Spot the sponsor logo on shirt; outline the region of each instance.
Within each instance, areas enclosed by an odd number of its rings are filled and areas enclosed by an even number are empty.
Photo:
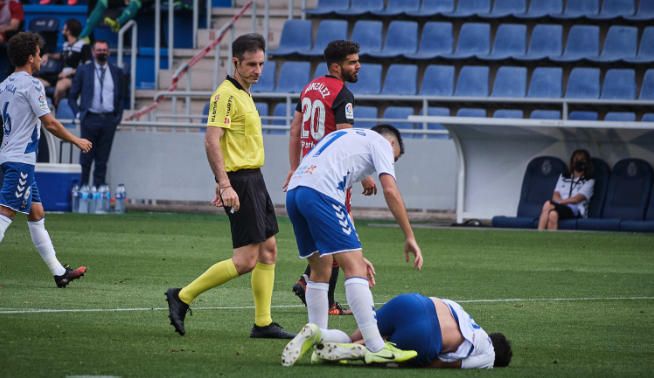
[[[345,106],[345,117],[348,119],[354,119],[354,116],[353,107],[352,103],[347,103]]]

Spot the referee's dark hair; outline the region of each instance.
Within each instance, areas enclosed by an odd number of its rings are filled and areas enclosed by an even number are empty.
[[[397,139],[400,150],[400,156],[404,154],[404,147],[401,135],[398,129],[391,125],[387,124],[381,124],[371,128],[371,130],[376,132],[382,135],[389,135],[393,136]]]
[[[30,32],[20,32],[9,39],[7,47],[7,53],[11,64],[15,67],[22,67],[27,63],[30,55],[36,56],[37,52],[37,47],[40,47],[41,41],[38,34]]]
[[[355,42],[346,40],[335,40],[330,42],[327,46],[324,51],[324,58],[328,67],[333,63],[341,63],[346,59],[348,55],[354,54],[358,54],[360,50],[359,44]]]
[[[255,52],[261,49],[265,54],[265,41],[262,35],[255,33],[250,33],[242,35],[235,39],[232,43],[232,55],[240,60],[242,59],[245,52]]]

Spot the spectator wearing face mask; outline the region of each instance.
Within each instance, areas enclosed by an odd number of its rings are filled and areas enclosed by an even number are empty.
[[[82,137],[91,140],[95,147],[92,153],[80,155],[80,163],[82,167],[82,184],[89,184],[91,165],[95,161],[95,168],[93,176],[93,185],[98,186],[106,184],[106,169],[116,128],[121,121],[125,96],[126,84],[123,79],[122,71],[115,65],[109,62],[109,46],[107,41],[95,40],[92,50],[93,61],[79,67],[74,77],[69,96],[69,103],[80,121]]]
[[[588,211],[588,205],[593,194],[595,181],[592,177],[592,173],[593,169],[590,155],[588,151],[583,149],[578,149],[573,152],[566,172],[559,177],[551,200],[546,201],[543,206],[538,225],[539,230],[557,230],[559,220],[587,217]]]

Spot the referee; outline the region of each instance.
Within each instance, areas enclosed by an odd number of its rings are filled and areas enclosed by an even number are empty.
[[[251,338],[294,338],[293,334],[287,332],[271,319],[271,307],[277,250],[275,234],[279,231],[273,205],[268,193],[260,168],[264,163],[264,149],[260,118],[250,92],[250,87],[258,81],[262,73],[265,57],[265,41],[260,34],[246,34],[237,38],[232,44],[234,77],[227,76],[211,97],[210,109],[205,140],[206,154],[217,183],[215,199],[211,202],[216,206],[224,208],[230,220],[233,246],[233,257],[218,262],[185,287],[168,289],[166,293],[171,324],[180,335],[185,335],[184,319],[192,301],[203,292],[227,282],[241,275],[251,272],[251,283],[255,306],[255,323],[250,334]]]

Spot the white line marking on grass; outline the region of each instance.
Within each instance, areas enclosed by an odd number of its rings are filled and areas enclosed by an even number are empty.
[[[573,302],[596,301],[641,301],[654,300],[654,297],[648,296],[635,296],[631,297],[589,297],[567,298],[508,298],[486,299],[472,299],[454,300],[459,303],[505,303],[528,302]],[[44,309],[34,308],[30,309],[6,308],[0,309],[0,315],[27,314],[52,313],[84,313],[107,312],[132,312],[161,311],[168,310],[168,307],[136,307],[134,308],[105,308],[83,309]],[[193,310],[233,310],[254,309],[252,304],[247,306],[202,306],[192,307]],[[280,309],[295,308],[304,308],[304,305],[274,305],[271,307]],[[386,302],[379,302],[375,305],[382,305]]]

